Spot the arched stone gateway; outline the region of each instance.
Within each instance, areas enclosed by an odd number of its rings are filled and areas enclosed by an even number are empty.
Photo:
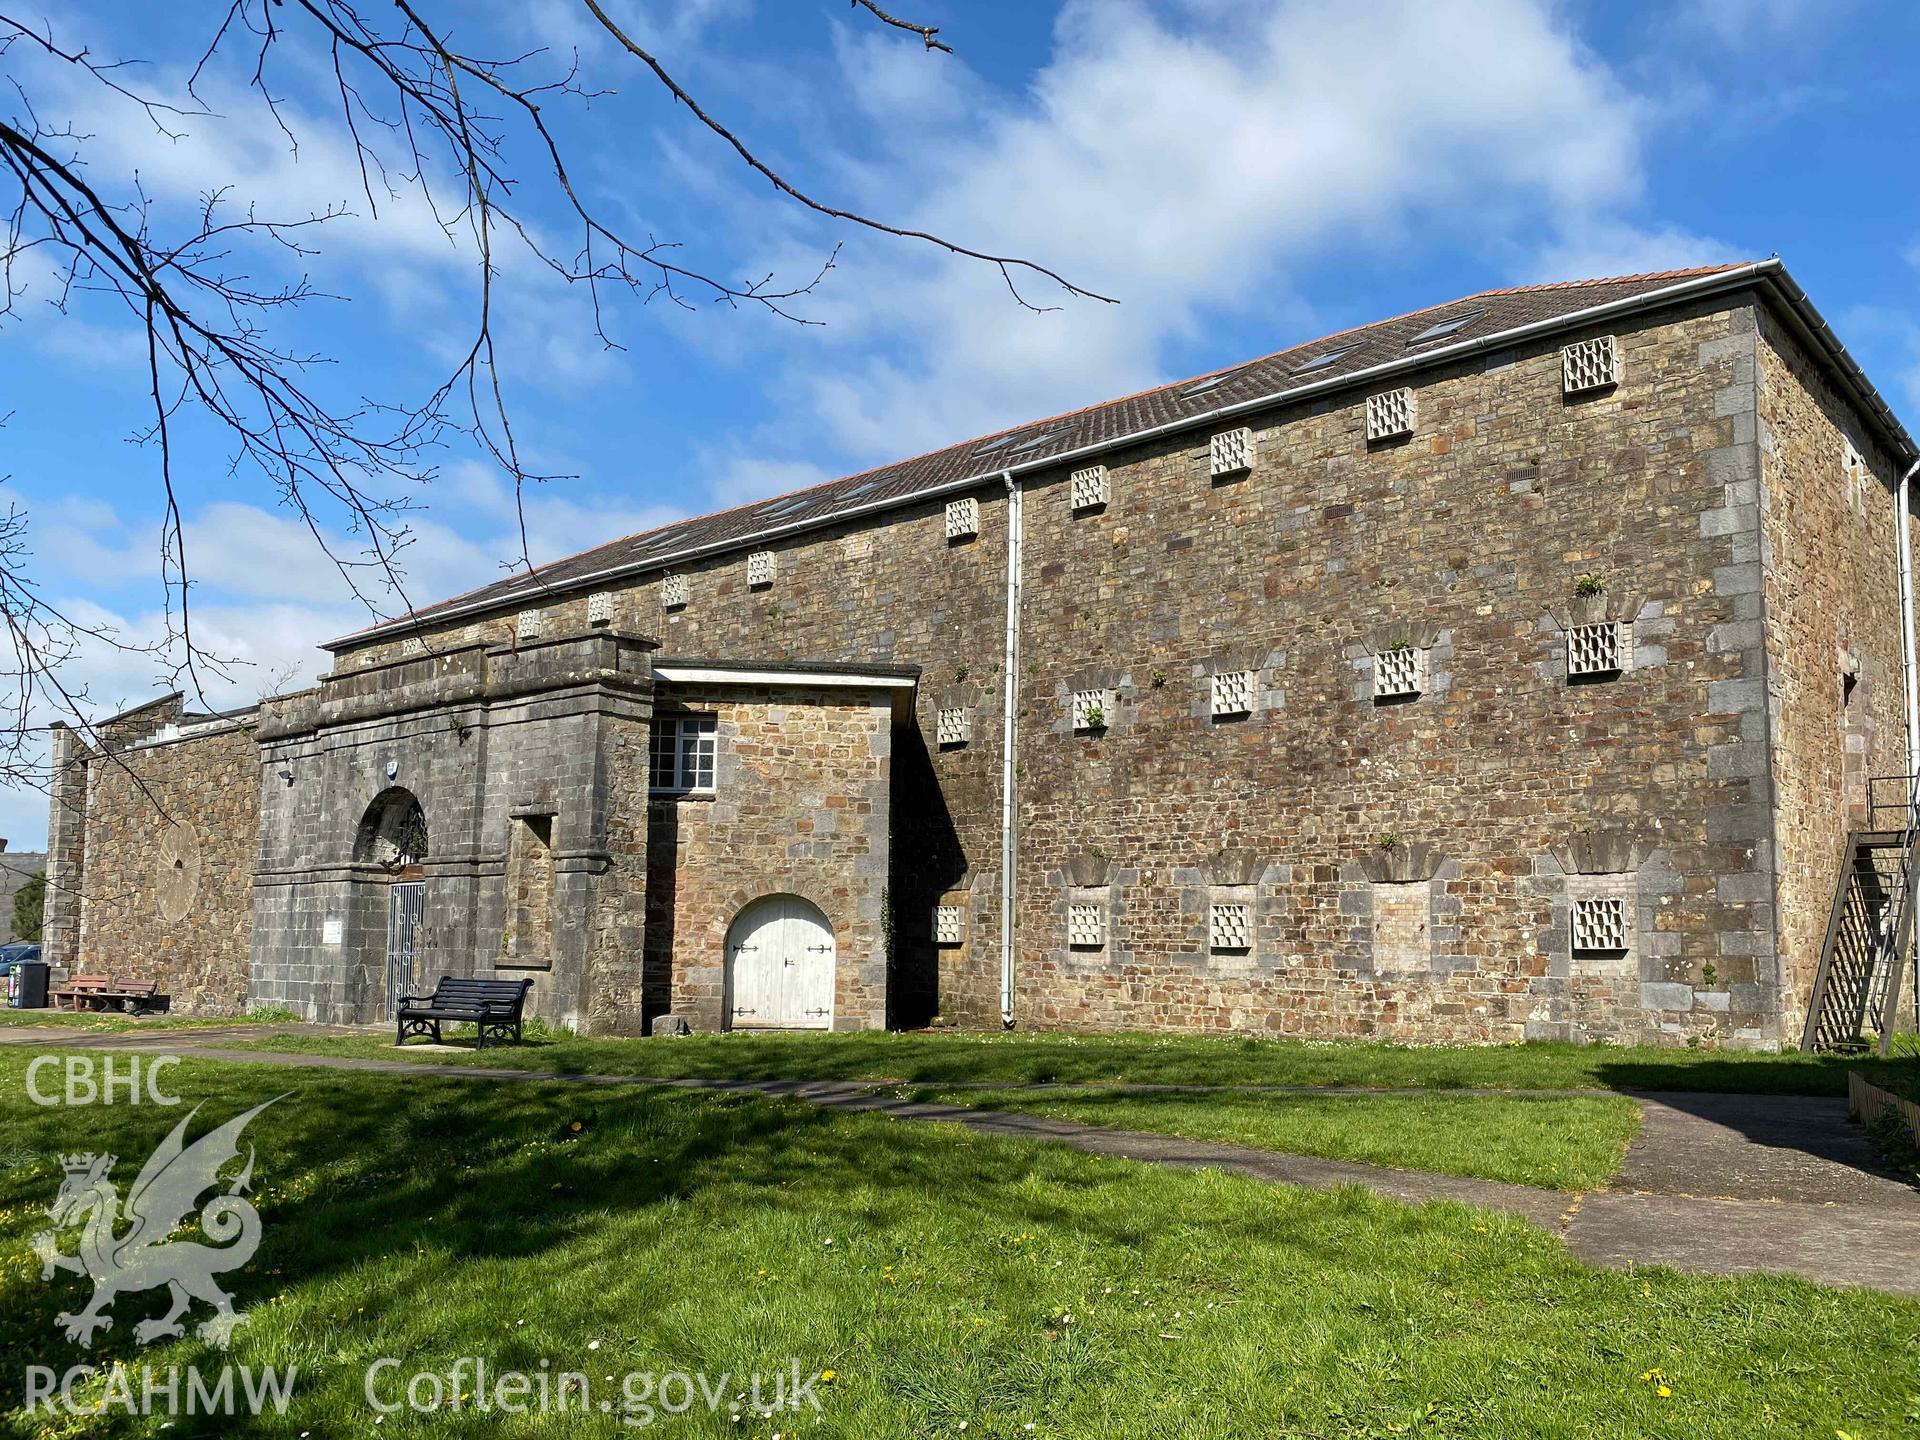
[[[353,854],[356,863],[377,865],[394,876],[410,868],[415,871],[428,854],[428,832],[423,810],[417,798],[405,787],[393,786],[381,792],[368,807],[358,827]]]
[[[423,949],[426,896],[422,864],[429,852],[429,837],[424,811],[416,796],[403,787],[394,786],[377,795],[364,814],[357,829],[353,853],[355,864],[369,868],[364,878],[385,886],[385,1014],[393,1019],[401,996],[418,993],[422,989],[416,963]]]
[[[725,1022],[729,1028],[830,1029],[833,1024],[836,944],[831,926],[818,906],[795,894],[776,894],[762,897],[743,907],[729,928],[726,940],[726,983]]]

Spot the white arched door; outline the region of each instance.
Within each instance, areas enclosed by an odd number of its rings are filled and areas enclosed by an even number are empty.
[[[727,937],[728,1022],[729,1028],[831,1029],[836,951],[830,926],[818,908],[796,895],[775,895],[752,902],[738,915]]]

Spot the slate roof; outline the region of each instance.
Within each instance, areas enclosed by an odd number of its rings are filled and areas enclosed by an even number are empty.
[[[610,572],[641,572],[699,554],[728,549],[997,476],[1010,467],[1019,471],[1201,419],[1237,405],[1249,408],[1385,367],[1416,368],[1427,355],[1448,355],[1527,326],[1577,325],[1584,313],[1733,272],[1782,275],[1776,260],[1490,290],[1320,338],[1241,364],[960,443],[803,490],[632,535],[424,608],[326,645],[339,650],[428,622],[540,598]]]

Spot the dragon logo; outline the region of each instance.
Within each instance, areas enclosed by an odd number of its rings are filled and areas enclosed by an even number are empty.
[[[167,1287],[172,1301],[166,1315],[141,1321],[134,1331],[139,1344],[185,1334],[181,1319],[195,1299],[212,1306],[216,1312],[195,1329],[201,1339],[225,1349],[235,1328],[246,1320],[214,1277],[244,1265],[259,1247],[261,1228],[256,1207],[240,1193],[249,1188],[255,1158],[249,1146],[245,1166],[223,1192],[200,1206],[201,1194],[222,1184],[219,1171],[239,1156],[238,1140],[245,1125],[283,1095],[251,1109],[187,1145],[183,1136],[199,1105],[176,1125],[140,1170],[122,1206],[118,1187],[107,1179],[118,1157],[88,1153],[61,1156],[65,1177],[55,1201],[46,1208],[54,1226],[32,1239],[46,1281],[62,1270],[91,1277],[95,1288],[88,1305],[78,1313],[62,1313],[55,1318],[68,1339],[90,1349],[96,1332],[111,1329],[110,1307],[118,1294]],[[168,1239],[198,1208],[201,1230],[213,1244]],[[81,1225],[77,1254],[61,1253],[56,1231]]]

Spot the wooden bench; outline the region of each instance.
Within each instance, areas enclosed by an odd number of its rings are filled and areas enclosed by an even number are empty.
[[[466,979],[442,976],[431,995],[405,995],[398,1000],[396,1046],[403,1045],[410,1036],[430,1036],[435,1043],[443,1043],[440,1027],[443,1022],[465,1022],[477,1025],[476,1049],[483,1048],[488,1038],[521,1040],[524,1003],[532,985],[531,979],[507,980]]]
[[[151,1010],[161,1011],[168,1008],[170,997],[158,994],[156,982],[118,978],[108,975],[83,974],[71,977],[64,985],[51,989],[49,999],[53,1008],[77,1011],[119,1009],[136,1015]]]

